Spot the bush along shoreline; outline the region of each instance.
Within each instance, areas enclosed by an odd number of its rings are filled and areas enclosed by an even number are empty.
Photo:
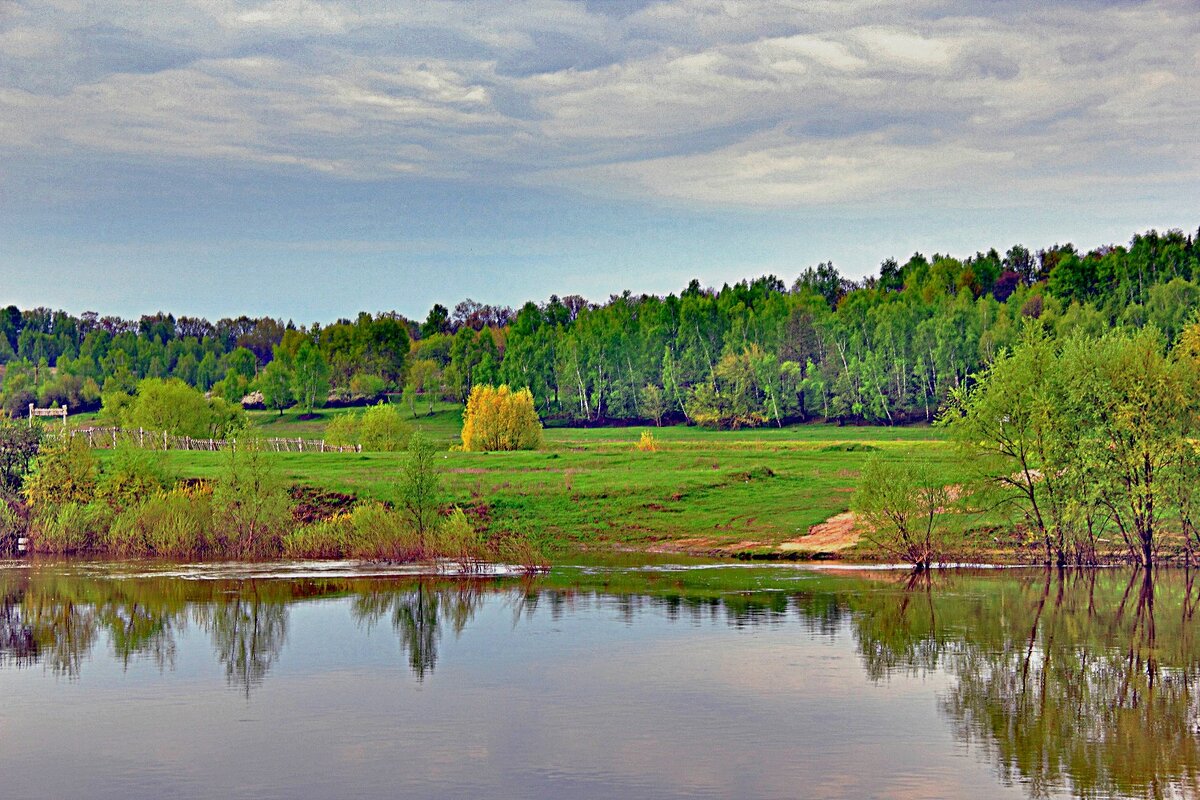
[[[252,439],[222,454],[223,464],[213,480],[178,480],[167,471],[161,452],[123,445],[102,465],[82,438],[47,434],[19,423],[0,423],[0,548],[13,553],[18,539],[26,539],[28,553],[142,558],[241,560],[298,559],[359,559],[403,563],[449,560],[468,572],[490,563],[507,563],[529,571],[545,568],[546,562],[533,544],[520,536],[490,537],[475,527],[462,509],[445,505],[437,449],[421,435],[412,435],[397,482],[400,500],[392,505],[303,486],[286,486],[270,454]]]

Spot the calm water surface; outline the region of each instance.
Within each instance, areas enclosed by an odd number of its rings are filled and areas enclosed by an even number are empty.
[[[533,579],[461,580],[388,575],[320,564],[269,569],[42,563],[0,565],[0,797],[199,797],[766,798],[817,797],[1200,797],[1200,709],[1195,690],[1200,660],[1193,613],[1200,591],[1183,572],[1145,576],[1126,572],[959,571],[913,582],[897,571],[817,571],[786,567],[563,567]]]

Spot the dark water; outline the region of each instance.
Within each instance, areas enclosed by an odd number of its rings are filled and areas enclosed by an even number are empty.
[[[1193,614],[1200,592],[1185,572],[1161,572],[1151,581],[1129,572],[960,571],[914,582],[897,572],[819,572],[789,568],[561,568],[533,579],[459,580],[354,574],[307,568],[277,571],[47,564],[0,567],[0,797],[482,797],[486,798],[859,797],[1200,797],[1200,708],[1196,693],[1200,654]]]

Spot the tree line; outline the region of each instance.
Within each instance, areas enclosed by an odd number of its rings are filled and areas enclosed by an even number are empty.
[[[1174,342],[1200,302],[1200,245],[1197,235],[1174,231],[1137,233],[1129,243],[1082,252],[1068,244],[1032,251],[1020,245],[959,258],[941,254],[884,260],[877,274],[850,281],[828,262],[806,269],[790,284],[772,275],[711,289],[694,280],[678,295],[615,294],[601,304],[573,296],[526,303],[517,310],[464,301],[452,310],[436,304],[422,323],[391,312],[305,326],[268,318],[207,320],[156,313],[135,321],[41,309],[0,311],[0,362],[4,363],[3,406],[17,415],[30,403],[95,408],[108,393],[134,394],[140,379],[173,378],[233,403],[248,397],[278,410],[297,405],[309,411],[332,400],[374,399],[386,392],[403,392],[414,416],[435,398],[465,402],[474,386],[503,384],[530,391],[540,416],[590,424],[679,421],[722,427],[777,425],[816,418],[886,424],[933,419],[948,397],[1000,353],[1016,345],[1027,320],[1056,339],[1152,326]]]

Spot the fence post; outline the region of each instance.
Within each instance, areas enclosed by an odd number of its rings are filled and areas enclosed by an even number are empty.
[[[303,442],[302,438],[298,437],[297,441],[298,447],[298,452],[303,452]]]
[[[112,445],[115,450],[117,443],[117,430],[115,427],[111,429],[112,441]]]
[[[63,404],[61,407],[62,413],[62,420],[63,428],[66,429],[67,417],[67,405]]]

